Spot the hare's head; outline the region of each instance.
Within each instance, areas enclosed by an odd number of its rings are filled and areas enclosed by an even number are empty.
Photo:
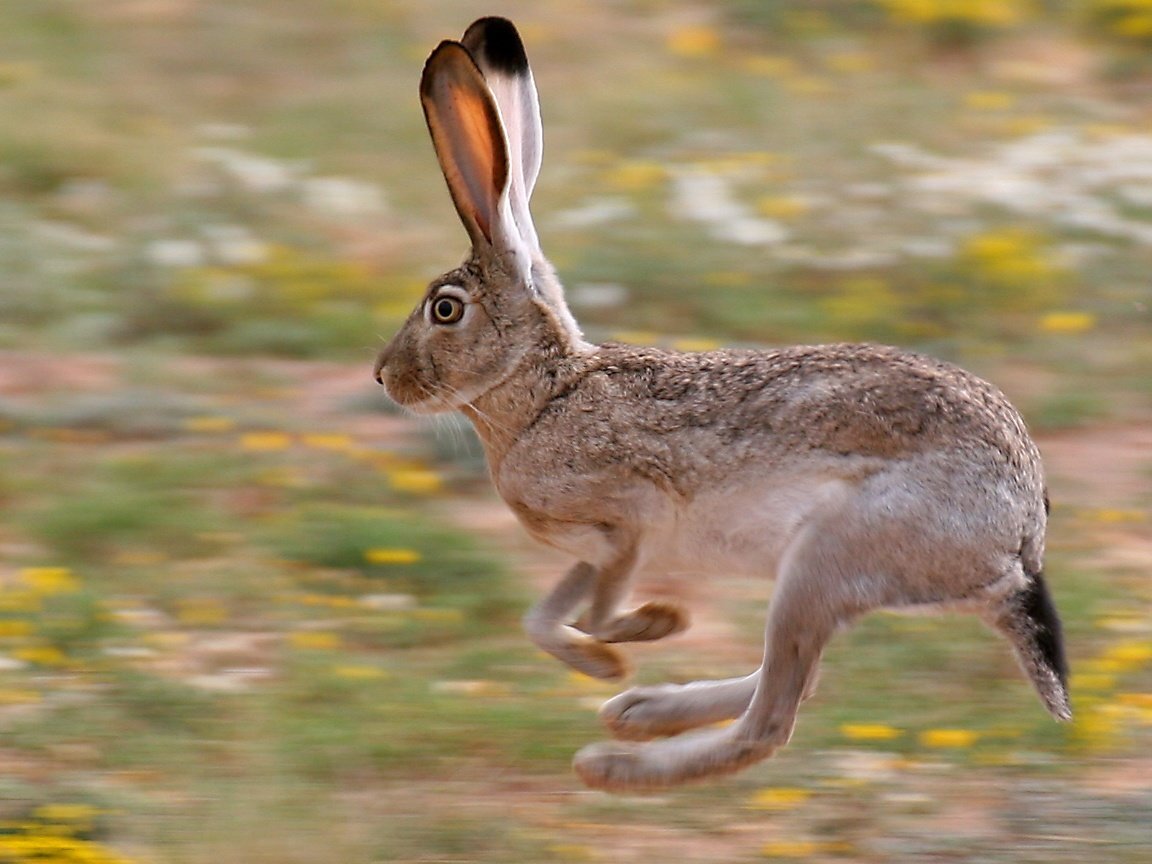
[[[457,211],[471,241],[471,254],[462,266],[432,281],[420,304],[377,358],[376,375],[394,401],[414,411],[428,413],[459,408],[511,377],[525,361],[549,350],[567,350],[580,343],[580,332],[565,304],[560,286],[541,251],[527,204],[542,162],[542,132],[537,94],[523,45],[514,26],[503,18],[483,18],[469,27],[461,42],[443,41],[426,61],[419,93],[432,141]]]

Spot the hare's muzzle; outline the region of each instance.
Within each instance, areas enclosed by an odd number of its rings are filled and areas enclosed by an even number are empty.
[[[373,368],[373,374],[374,378],[378,384],[385,386],[383,371],[387,364],[391,356],[394,342],[390,342],[379,354]]]

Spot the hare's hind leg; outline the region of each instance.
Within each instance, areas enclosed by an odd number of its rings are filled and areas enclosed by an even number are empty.
[[[781,562],[779,582],[769,610],[763,666],[754,678],[754,691],[749,705],[736,724],[722,729],[690,732],[667,739],[640,744],[606,742],[586,747],[576,755],[574,768],[591,787],[618,790],[659,788],[733,772],[770,756],[790,739],[799,704],[811,687],[822,650],[836,630],[864,610],[855,581],[860,563],[847,543],[826,542],[828,535],[836,533],[836,526],[822,519],[809,524],[793,541]],[[723,683],[717,693],[729,696],[742,695],[741,685]]]
[[[634,687],[616,696],[604,704],[600,711],[600,719],[617,739],[640,741],[676,734],[702,726],[738,717],[746,711],[755,691],[759,672],[748,676],[721,680]]]

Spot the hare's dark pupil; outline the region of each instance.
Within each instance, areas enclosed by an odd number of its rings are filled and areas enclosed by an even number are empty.
[[[456,320],[460,315],[459,301],[447,298],[440,298],[434,305],[434,311],[436,319],[442,322],[451,322]]]

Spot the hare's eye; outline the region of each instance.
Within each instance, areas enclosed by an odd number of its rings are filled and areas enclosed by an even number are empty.
[[[431,308],[431,316],[434,322],[441,324],[452,324],[457,322],[463,317],[464,309],[464,303],[458,298],[450,296],[441,296],[433,301]]]

